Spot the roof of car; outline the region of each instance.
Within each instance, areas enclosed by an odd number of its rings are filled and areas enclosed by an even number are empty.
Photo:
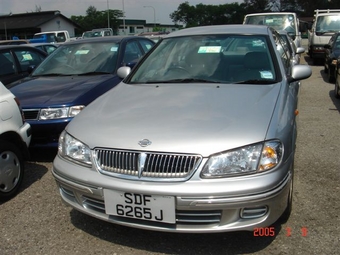
[[[28,42],[28,40],[20,39],[18,40],[0,40],[0,45],[12,45],[23,44],[27,44]]]
[[[19,45],[0,45],[0,50],[7,49],[13,49],[17,48],[26,49],[31,49],[33,48],[38,51],[43,52],[43,54],[47,54],[45,52],[31,46],[32,45],[25,44],[21,44]]]
[[[268,35],[269,33],[269,27],[264,25],[254,25],[242,24],[238,24],[236,25],[222,25],[206,26],[189,28],[176,31],[169,34],[165,37],[173,37],[191,35],[215,34],[259,34]]]
[[[97,42],[119,42],[123,40],[123,39],[144,38],[146,37],[138,36],[106,36],[104,37],[99,37],[83,38],[72,41],[66,42],[63,44],[76,44]]]

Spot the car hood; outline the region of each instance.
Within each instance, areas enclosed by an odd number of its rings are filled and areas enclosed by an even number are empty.
[[[104,82],[112,78],[113,74],[109,74],[105,75],[85,76],[70,76],[36,77],[28,77],[10,85],[10,89],[12,93],[18,97],[23,108],[53,106],[68,105],[74,103],[76,99],[87,93]]]
[[[280,83],[269,85],[245,85],[235,84],[231,85],[199,84],[130,85],[120,83],[119,85],[96,100],[78,115],[74,119],[67,128],[68,132],[92,148],[97,147],[103,147],[119,149],[186,153],[198,153],[205,156],[218,152],[245,145],[263,141],[266,135],[280,91]],[[148,139],[152,143],[147,147],[142,148],[138,143],[144,139]]]

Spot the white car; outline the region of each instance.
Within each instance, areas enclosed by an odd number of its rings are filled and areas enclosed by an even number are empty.
[[[22,182],[24,174],[24,160],[29,158],[29,154],[28,148],[31,138],[31,128],[29,124],[25,122],[19,102],[17,98],[0,82],[0,200],[5,200],[14,196],[18,191]]]

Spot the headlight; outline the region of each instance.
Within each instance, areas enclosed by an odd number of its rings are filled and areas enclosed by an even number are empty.
[[[79,105],[77,106],[67,107],[55,108],[51,108],[41,109],[39,119],[41,120],[58,119],[72,117],[76,116],[81,110],[85,108],[85,106],[83,105]]]
[[[59,139],[58,152],[61,157],[65,158],[90,167],[92,165],[91,156],[91,151],[89,147],[83,143],[76,139],[70,135],[65,131],[63,131],[60,136]]]
[[[270,142],[261,143],[247,146],[234,150],[221,153],[220,154],[211,156],[203,168],[201,174],[201,178],[219,178],[228,177],[234,175],[238,175],[256,173],[266,171],[271,169],[278,165],[281,161],[283,148],[281,142],[277,141],[268,141]]]
[[[322,46],[314,46],[314,50],[317,51],[324,51],[324,47]]]

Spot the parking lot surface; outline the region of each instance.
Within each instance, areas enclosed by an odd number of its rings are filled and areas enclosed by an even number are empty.
[[[328,83],[322,65],[312,66],[313,75],[302,83],[300,94],[298,138],[295,166],[295,173],[292,215],[286,224],[273,226],[270,230],[260,229],[249,232],[242,232],[211,234],[178,234],[146,231],[107,223],[78,212],[63,204],[51,173],[52,162],[55,152],[43,150],[32,152],[32,160],[26,163],[26,174],[21,192],[14,198],[0,205],[0,254],[133,254],[297,254],[339,254],[340,242],[340,159],[339,155],[340,147],[340,101],[334,97],[334,84]],[[302,57],[302,63],[313,63],[305,53]]]

